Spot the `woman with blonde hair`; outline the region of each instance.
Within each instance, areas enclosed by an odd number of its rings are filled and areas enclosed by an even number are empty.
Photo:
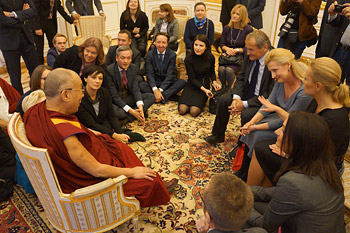
[[[289,50],[278,48],[270,51],[265,58],[265,63],[270,71],[272,76],[276,83],[268,99],[261,96],[258,99],[263,105],[253,118],[241,128],[241,141],[246,144],[246,149],[241,169],[238,172],[238,176],[245,180],[247,180],[248,170],[254,147],[257,142],[272,138],[272,139],[276,140],[275,130],[281,127],[284,120],[288,117],[289,113],[298,110],[304,111],[309,104],[312,98],[304,94],[304,89],[302,80],[304,79],[305,72],[295,59],[293,54]]]
[[[231,11],[231,19],[228,25],[224,26],[221,39],[220,46],[223,52],[222,56],[228,56],[226,57],[235,56],[241,56],[243,63],[243,55],[238,55],[244,53],[245,49],[245,43],[246,35],[253,31],[252,27],[248,25],[248,15],[247,8],[241,4],[237,4]],[[223,88],[227,87],[229,89],[231,88],[233,83],[235,79],[235,73],[240,71],[241,66],[236,64],[219,64],[218,74]]]
[[[336,160],[335,164],[338,171],[342,174],[344,155],[348,147],[349,141],[349,132],[350,126],[348,116],[348,112],[346,108],[350,106],[349,87],[345,84],[340,84],[341,76],[341,69],[337,62],[330,58],[326,57],[322,57],[312,61],[306,73],[304,81],[304,92],[314,98],[307,108],[306,112],[314,113],[320,116],[328,123],[330,130],[330,135],[336,150]],[[280,168],[281,164],[286,158],[286,154],[282,153],[275,140],[268,140],[258,143],[254,149],[252,160],[249,170],[247,183],[252,185],[269,186],[273,184],[275,174]],[[276,131],[277,135],[280,132]]]
[[[157,35],[159,32],[163,32],[168,34],[169,36],[168,47],[173,50],[176,51],[178,47],[177,41],[179,36],[179,24],[177,19],[175,18],[173,10],[171,6],[172,5],[165,3],[167,4],[161,4],[160,7],[159,17],[156,21],[154,33],[153,35]]]

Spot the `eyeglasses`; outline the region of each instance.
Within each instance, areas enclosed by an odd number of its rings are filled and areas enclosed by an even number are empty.
[[[60,91],[61,94],[63,91],[82,91],[80,92],[84,93],[84,89],[83,85],[81,89],[79,89],[67,88]]]

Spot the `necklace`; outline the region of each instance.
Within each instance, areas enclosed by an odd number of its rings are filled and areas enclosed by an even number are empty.
[[[240,35],[241,30],[239,29],[238,35],[237,35],[236,39],[233,40],[232,36],[233,30],[233,28],[231,28],[231,45],[234,47],[236,43],[236,42],[238,39]]]

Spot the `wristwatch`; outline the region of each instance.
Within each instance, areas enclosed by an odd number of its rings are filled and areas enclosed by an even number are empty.
[[[13,11],[9,13],[10,17],[15,18],[15,13]]]

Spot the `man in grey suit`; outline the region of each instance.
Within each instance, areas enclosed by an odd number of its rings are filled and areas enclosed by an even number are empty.
[[[263,12],[266,2],[266,0],[237,0],[236,4],[240,4],[245,5],[248,11],[248,15],[251,26],[252,26],[257,29],[261,29],[263,26],[262,12]]]
[[[66,0],[66,6],[71,15],[75,18],[73,19],[79,19],[80,17],[81,16],[94,15],[93,5],[92,4],[92,0]],[[105,15],[103,11],[102,5],[100,0],[94,0],[94,3],[97,9],[100,16],[104,16],[105,18]]]
[[[156,99],[156,102],[160,102],[164,104],[170,98],[175,95],[184,88],[186,82],[181,79],[177,79],[176,74],[177,74],[176,65],[176,56],[175,52],[168,48],[169,34],[162,32],[160,32],[155,35],[155,48],[147,53],[146,64],[147,82],[143,81],[138,84],[142,92],[147,93],[153,93]]]
[[[204,189],[199,195],[202,199],[202,203],[204,211],[204,215],[196,223],[198,232],[203,233],[209,232],[212,233],[268,233],[262,228],[257,227],[241,230],[247,219],[252,209],[254,201],[253,193],[248,185],[231,173],[226,172],[213,175]]]
[[[145,121],[145,113],[150,106],[154,103],[155,99],[154,95],[149,93],[145,93],[141,94],[138,84],[137,78],[137,70],[135,65],[131,64],[132,56],[132,52],[129,46],[120,46],[116,51],[116,63],[111,64],[107,68],[107,74],[106,79],[104,84],[111,94],[113,106],[117,115],[119,119],[123,119],[127,118],[128,121],[131,122],[137,118],[143,125]]]

